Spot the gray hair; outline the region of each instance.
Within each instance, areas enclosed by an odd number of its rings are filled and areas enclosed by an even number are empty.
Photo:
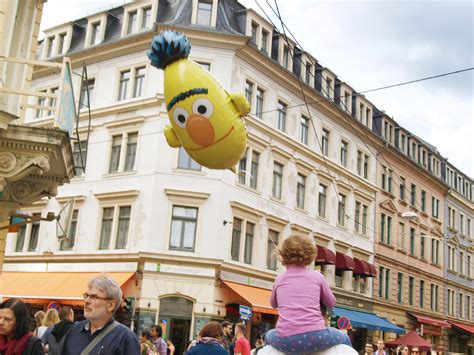
[[[111,300],[116,300],[116,305],[114,311],[114,313],[119,309],[122,303],[122,298],[123,294],[120,286],[115,279],[111,277],[106,274],[102,274],[92,278],[89,282],[88,285],[89,288],[95,288],[105,293],[105,297]]]

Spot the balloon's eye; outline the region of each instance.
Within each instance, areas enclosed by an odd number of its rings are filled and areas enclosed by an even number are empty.
[[[199,98],[194,101],[193,106],[193,113],[198,114],[207,118],[209,118],[212,116],[214,107],[210,100],[209,100],[205,98]]]
[[[178,107],[174,109],[173,114],[173,118],[175,122],[179,127],[184,128],[186,127],[186,122],[189,116],[188,112],[183,108],[179,107]]]

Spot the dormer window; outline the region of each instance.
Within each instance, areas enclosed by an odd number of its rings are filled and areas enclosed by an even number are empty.
[[[286,69],[288,69],[289,63],[289,51],[288,46],[285,45],[283,49],[282,64]]]
[[[53,53],[53,50],[55,42],[55,36],[50,36],[52,37],[48,37],[47,42],[47,57],[51,57]]]
[[[267,46],[269,33],[267,31],[263,30],[262,29],[261,46],[261,50],[263,53],[268,54],[267,50]]]
[[[257,45],[257,37],[258,25],[254,22],[252,20],[251,27],[251,42],[255,45]]]
[[[144,8],[142,14],[142,19],[141,28],[144,29],[149,28],[151,23],[151,19],[152,9],[151,7],[146,7],[148,8]]]
[[[365,105],[362,103],[360,103],[359,108],[359,121],[363,123],[363,116],[365,112]],[[384,136],[386,139],[387,135],[387,131],[386,133],[387,126],[387,122],[384,122],[385,127],[384,128]]]
[[[199,0],[198,2],[197,15],[197,19],[196,23],[199,25],[204,26],[211,26],[212,5],[212,1],[206,0]]]
[[[66,33],[66,32],[59,34],[58,39],[58,46],[57,53],[58,55],[62,55],[65,47]]]
[[[127,34],[129,34],[133,33],[137,22],[137,10],[128,13],[128,21],[127,30]]]
[[[101,30],[101,24],[100,22],[96,22],[91,25],[91,34],[90,45],[94,45],[99,43],[100,42]]]
[[[403,134],[401,134],[400,137],[401,137],[400,141],[400,145],[399,147],[402,152],[405,152],[405,146],[406,136]]]
[[[351,94],[347,91],[345,91],[344,96],[344,107],[346,111],[350,112],[351,107],[350,102]]]
[[[310,84],[312,71],[312,65],[308,62],[306,63],[305,74],[305,82],[308,84]]]
[[[328,98],[332,98],[333,85],[333,81],[327,77],[326,76],[325,82],[326,80],[326,95]]]

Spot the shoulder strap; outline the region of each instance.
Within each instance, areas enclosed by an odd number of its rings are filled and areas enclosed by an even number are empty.
[[[115,321],[111,324],[96,337],[91,341],[88,345],[80,354],[81,355],[89,355],[89,354],[96,345],[107,335],[116,327],[120,324],[116,321]]]

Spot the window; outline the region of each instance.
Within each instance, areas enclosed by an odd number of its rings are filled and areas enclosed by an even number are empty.
[[[36,251],[38,243],[39,236],[40,222],[39,220],[25,225],[20,226],[17,234],[17,238],[15,246],[15,252],[32,252]],[[37,213],[32,215],[34,219],[37,219],[41,216]]]
[[[305,68],[305,82],[308,84],[310,84],[311,80],[312,69],[312,65],[308,62],[307,61]]]
[[[455,294],[453,290],[449,289],[448,290],[448,298],[447,302],[448,308],[448,315],[453,316],[454,314],[454,308],[455,310],[454,304]]]
[[[414,281],[414,277],[410,276],[409,278],[408,293],[408,301],[409,305],[413,306],[413,299]]]
[[[411,200],[410,202],[412,207],[415,207],[416,203],[416,185],[412,184],[411,185]]]
[[[301,116],[300,125],[300,142],[307,145],[308,143],[309,124],[309,120],[307,117],[303,116]]]
[[[172,250],[189,251],[194,252],[197,221],[198,209],[194,207],[173,206],[171,230],[170,244],[169,249]]]
[[[145,67],[139,67],[141,68],[137,68],[133,71],[135,72],[134,83],[133,98],[142,96],[144,85],[145,71]]]
[[[73,212],[68,234],[66,239],[61,240],[59,249],[62,251],[68,250],[72,250],[75,244],[76,235],[77,229],[78,214],[78,210],[74,210]]]
[[[327,188],[325,185],[319,184],[319,188],[318,205],[318,215],[323,218],[326,217],[326,202],[327,192]]]
[[[381,266],[379,268],[379,298],[382,298],[383,296],[383,290],[384,272],[385,268]]]
[[[400,145],[399,147],[402,152],[405,152],[406,148],[406,136],[403,134],[400,135],[401,138]]]
[[[403,274],[399,272],[397,276],[397,301],[398,303],[402,303],[403,301]]]
[[[338,223],[339,225],[344,226],[345,224],[345,208],[346,198],[343,194],[339,194],[338,209]]]
[[[364,205],[363,206],[362,223],[362,234],[365,235],[367,234],[367,218],[368,206]]]
[[[117,235],[115,246],[116,249],[123,249],[126,247],[127,243],[130,220],[131,206],[120,206],[119,211]]]
[[[276,270],[277,262],[277,257],[275,251],[277,244],[278,246],[279,233],[275,231],[271,230],[270,229],[268,233],[267,250],[267,268],[272,270]]]
[[[448,206],[448,227],[454,229],[455,223],[455,213],[456,211],[452,208]]]
[[[414,256],[415,254],[415,230],[414,228],[410,228],[410,255]]]
[[[244,262],[248,264],[252,264],[252,258],[253,246],[254,234],[255,224],[247,222],[246,229],[245,245],[244,254]]]
[[[55,110],[54,110],[56,105],[57,99],[57,97],[51,97],[53,98],[49,98],[49,106],[53,108],[53,110],[48,111],[47,115],[49,116],[54,114]],[[51,94],[58,95],[59,88],[57,87],[53,88],[52,88],[49,90]]]
[[[201,165],[194,161],[188,154],[182,146],[179,148],[178,163],[178,168],[180,169],[193,170],[200,171],[201,169]]]
[[[405,227],[404,223],[400,222],[399,221],[398,234],[398,239],[397,243],[398,245],[398,249],[403,250],[405,250],[405,240],[404,242],[405,236]]]
[[[422,190],[421,191],[421,210],[424,212],[426,212],[426,191]]]
[[[432,198],[432,215],[434,218],[438,218],[439,214],[439,200],[437,198],[433,197]]]
[[[87,145],[87,141],[84,140],[79,142],[74,142],[72,146],[73,159],[75,168],[75,176],[81,176],[84,174],[86,162]]]
[[[247,155],[249,151],[248,148],[245,153],[239,162],[238,171],[238,182],[244,185],[246,184],[247,168],[246,169],[247,161]]]
[[[135,163],[137,150],[138,132],[132,132],[130,133],[125,133],[118,135],[112,136],[112,143],[109,167],[109,173],[113,173],[127,171],[131,171],[135,170]]]
[[[390,271],[391,270],[387,269],[385,271],[385,287],[384,298],[388,300],[389,299],[389,295],[390,277]]]
[[[406,183],[405,178],[401,177],[400,178],[399,193],[399,197],[401,201],[404,201],[405,199],[405,185]]]
[[[255,151],[252,151],[251,170],[251,178],[250,185],[253,189],[257,189],[258,173],[259,160],[260,154]]]
[[[287,105],[284,103],[280,101],[278,101],[278,115],[277,128],[280,130],[284,132],[286,127],[286,117]]]
[[[425,259],[425,236],[426,235],[422,234],[420,236],[420,255],[422,259]],[[432,242],[434,241],[432,238]],[[433,255],[433,250],[432,253]]]
[[[467,309],[466,318],[467,320],[471,320],[472,318],[472,311],[471,296],[467,295],[466,297],[466,301]]]
[[[471,237],[471,219],[469,218],[467,218],[467,236],[470,237]]]
[[[287,69],[289,69],[289,50],[287,46],[285,45],[283,48],[282,66],[283,66]]]
[[[329,148],[329,138],[330,132],[326,129],[323,128],[322,131],[322,144],[321,142],[322,148],[322,153],[324,156],[328,156]]]
[[[459,306],[460,312],[459,316],[460,318],[464,318],[465,317],[464,313],[464,296],[461,292],[459,295]]]
[[[358,175],[362,175],[362,158],[363,154],[359,149],[357,152],[357,173]]]
[[[431,284],[431,290],[430,309],[433,311],[438,311],[439,301],[439,286],[434,284]]]
[[[388,167],[384,166],[382,168],[382,189],[390,193],[392,193],[392,170],[387,168]]]
[[[46,104],[46,98],[44,97],[38,97],[37,105],[40,106],[45,106]],[[45,111],[42,109],[37,109],[36,112],[35,118],[40,118],[44,116],[45,115]],[[39,92],[46,92],[46,90],[43,90]]]
[[[142,20],[141,27],[142,29],[149,28],[151,23],[151,7],[146,7],[148,8],[144,8],[142,14]]]
[[[341,141],[340,155],[341,163],[344,167],[347,167],[348,146],[348,143],[344,141]]]
[[[355,208],[355,219],[354,217],[355,223],[355,230],[358,232],[360,232],[360,219],[361,207],[361,203],[356,201]]]
[[[197,62],[197,64],[198,64],[204,69],[209,72],[210,72],[211,64],[206,62]]]
[[[425,282],[422,280],[420,280],[419,301],[419,305],[422,310],[424,307],[424,300],[425,294],[424,296]]]
[[[363,123],[363,117],[365,109],[365,105],[362,103],[360,103],[359,108],[359,113],[358,117],[361,123],[362,121]],[[384,137],[387,138],[386,134],[387,122],[384,121]]]
[[[114,208],[112,207],[110,208],[104,208],[102,212],[102,216],[101,231],[99,247],[100,250],[107,249],[109,248],[112,231]]]
[[[232,260],[239,261],[241,233],[242,231],[242,220],[234,217],[233,222],[232,240],[231,245],[231,256]]]
[[[254,84],[251,82],[247,80],[245,84],[245,96],[248,102],[252,105],[253,89]]]
[[[469,254],[467,257],[467,275],[470,279],[472,275],[471,274],[472,265],[471,262],[471,257]]]
[[[212,1],[204,0],[203,0],[199,0],[198,2],[197,17],[197,24],[203,26],[211,26],[212,3]]]
[[[267,46],[269,33],[267,31],[263,30],[262,29],[261,46],[261,51],[267,54]]]
[[[326,77],[325,81],[326,83],[326,95],[328,98],[332,98],[332,80]]]
[[[137,21],[137,11],[133,11],[128,13],[128,19],[127,32],[125,33],[129,34],[133,33],[135,29]]]
[[[261,119],[262,117],[263,109],[264,91],[263,89],[257,87],[256,102],[256,116]]]
[[[274,197],[280,199],[282,198],[282,193],[281,195],[282,187],[283,169],[283,165],[276,162],[274,162],[273,174],[272,195]]]
[[[99,43],[101,38],[101,24],[100,22],[96,22],[91,25],[91,34],[90,45],[94,45]]]
[[[88,79],[87,83],[83,83],[82,86],[81,90],[80,107],[81,109],[89,107],[89,106],[92,102],[95,84],[95,79]]]
[[[50,36],[52,37],[48,37],[47,44],[48,42],[47,51],[47,57],[51,57],[53,53],[53,48],[55,44],[55,36]]]
[[[464,273],[464,253],[460,251],[459,254],[459,271],[458,269],[459,274],[463,275]]]
[[[258,25],[252,21],[251,24],[251,41],[255,46],[257,43],[257,37]]]
[[[60,33],[58,39],[58,46],[57,53],[58,55],[62,55],[65,48],[65,43],[66,33]]]
[[[120,79],[118,97],[118,101],[124,100],[127,98],[128,94],[128,88],[130,80],[130,74],[131,74],[130,70],[128,70],[120,73]]]
[[[459,225],[459,229],[460,233],[464,234],[464,216],[461,212],[460,214]]]
[[[350,113],[351,108],[350,101],[349,101],[351,97],[352,96],[350,92],[345,91],[344,96],[344,102],[343,109],[344,107],[346,111]]]
[[[298,174],[297,177],[297,184],[296,203],[298,208],[304,209],[305,205],[305,186],[306,178],[303,174]]]

